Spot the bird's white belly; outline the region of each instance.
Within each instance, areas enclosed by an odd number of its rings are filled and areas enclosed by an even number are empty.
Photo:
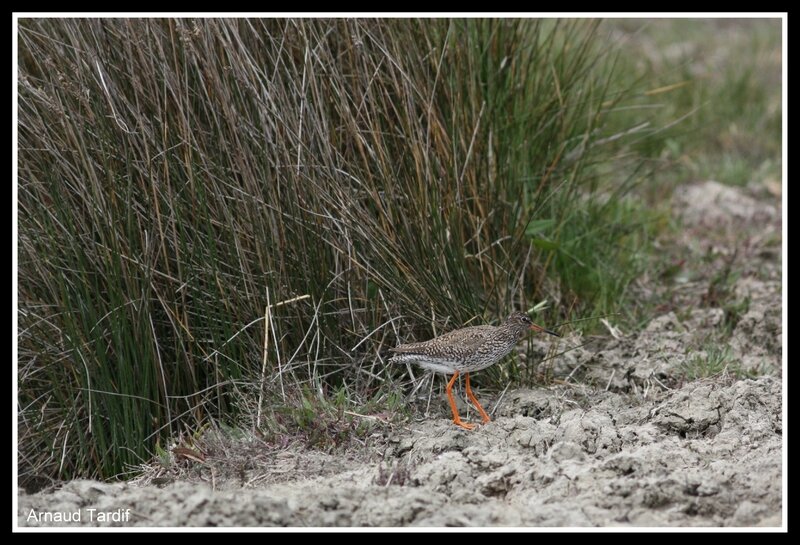
[[[454,360],[432,359],[424,356],[413,354],[404,354],[393,357],[393,360],[399,363],[407,363],[414,364],[424,369],[444,374],[452,374],[456,371],[460,371],[463,366],[462,362]]]

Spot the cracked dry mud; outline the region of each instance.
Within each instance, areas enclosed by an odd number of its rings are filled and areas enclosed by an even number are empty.
[[[747,298],[747,308],[733,326],[725,345],[741,373],[722,372],[696,380],[687,379],[685,366],[704,354],[702,341],[726,324],[726,311],[713,305],[688,305],[708,289],[708,279],[689,280],[672,293],[674,300],[692,310],[666,309],[638,333],[602,338],[553,360],[555,377],[564,377],[577,368],[571,383],[533,390],[508,391],[501,399],[480,395],[496,419],[470,433],[451,424],[443,400],[429,419],[398,426],[378,424],[366,447],[332,455],[295,446],[271,449],[253,442],[257,455],[234,476],[215,475],[200,464],[192,476],[157,485],[153,479],[113,484],[78,480],[34,494],[20,493],[18,519],[20,526],[41,524],[27,519],[30,512],[83,510],[82,525],[104,525],[88,521],[87,508],[107,512],[130,508],[130,520],[107,525],[130,526],[780,526],[782,522],[782,419],[780,255],[767,241],[780,236],[780,209],[747,195],[745,190],[726,188],[710,182],[689,188],[677,197],[686,225],[686,253],[700,254],[708,249],[696,243],[699,232],[720,254],[733,253],[735,231],[747,224],[748,240],[738,240],[737,265],[743,271],[732,284],[733,297]],[[535,339],[534,348],[544,354],[550,346]],[[586,340],[578,337],[566,340],[574,347]]]

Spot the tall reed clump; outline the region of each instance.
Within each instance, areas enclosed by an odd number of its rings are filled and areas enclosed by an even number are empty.
[[[619,152],[602,125],[624,93],[613,87],[606,44],[598,43],[596,22],[537,20],[245,20],[27,19],[19,27],[19,357],[20,467],[23,484],[50,477],[113,476],[148,457],[160,440],[227,413],[246,390],[258,396],[260,409],[291,401],[299,387],[322,396],[330,386],[373,395],[395,371],[383,365],[385,349],[397,342],[476,319],[489,319],[546,298],[564,308],[611,308],[635,273],[632,260],[641,235],[620,213],[619,193],[628,183],[593,168]]]

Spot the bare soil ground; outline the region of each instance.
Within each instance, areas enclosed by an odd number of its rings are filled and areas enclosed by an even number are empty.
[[[665,300],[641,332],[610,334],[554,360],[554,375],[563,379],[549,388],[509,391],[499,399],[479,394],[496,419],[470,432],[452,426],[444,401],[438,401],[430,418],[401,426],[378,423],[362,447],[330,454],[291,444],[268,447],[258,439],[220,437],[200,462],[183,458],[182,478],[176,480],[169,471],[153,472],[125,485],[78,480],[31,495],[19,495],[19,525],[64,525],[30,519],[31,512],[82,512],[80,525],[199,526],[780,526],[782,505],[782,423],[780,198],[757,188],[732,188],[708,182],[681,188],[674,201],[686,229],[663,250],[682,264],[670,280],[646,278],[640,289]],[[130,520],[104,523],[89,519],[88,509],[98,509],[93,513],[130,509]],[[588,340],[575,336],[565,342],[576,346]],[[546,342],[540,341],[542,354],[550,350]]]

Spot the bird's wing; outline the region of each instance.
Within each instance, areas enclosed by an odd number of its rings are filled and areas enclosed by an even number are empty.
[[[411,343],[400,345],[390,350],[396,353],[413,353],[426,352],[433,348],[445,346],[457,347],[459,351],[471,352],[475,350],[487,339],[494,328],[491,326],[472,326],[452,331],[424,342]]]

